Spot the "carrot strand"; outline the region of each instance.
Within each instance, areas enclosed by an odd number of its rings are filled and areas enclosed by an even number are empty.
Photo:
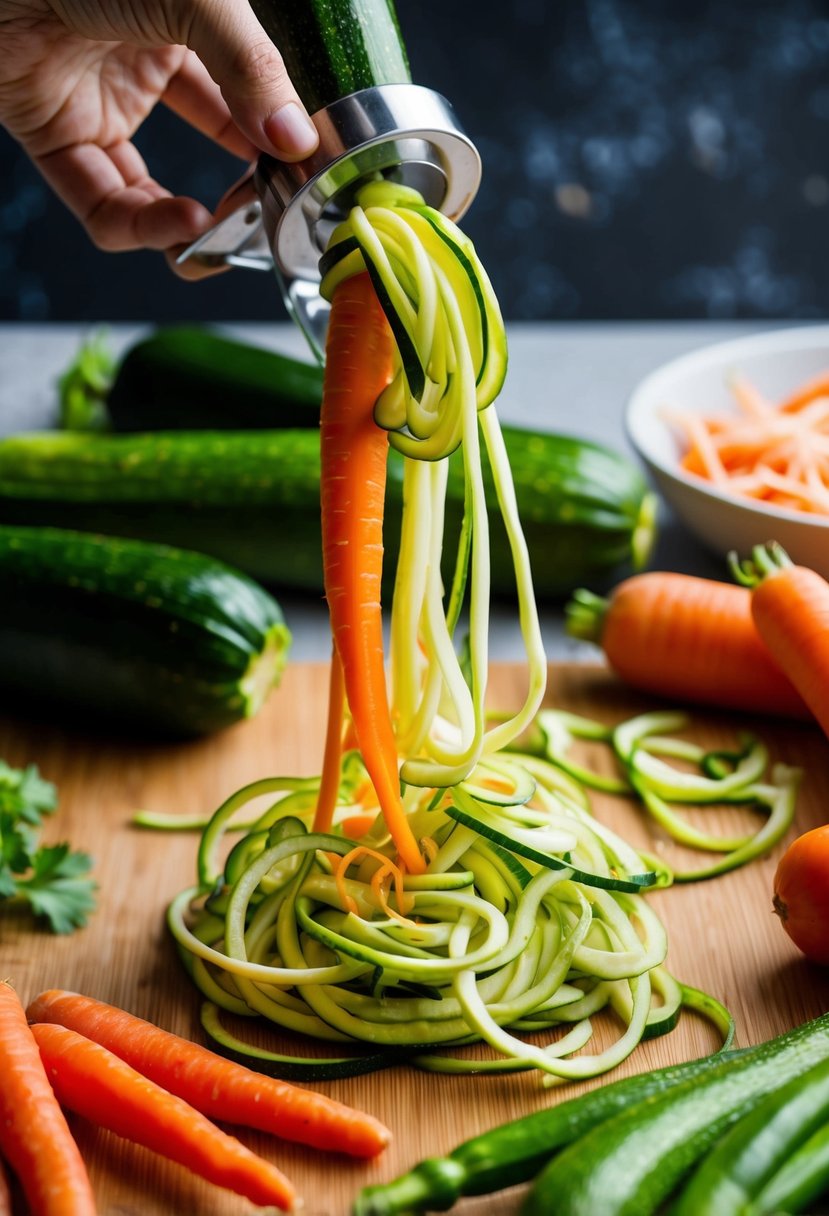
[[[410,872],[422,873],[426,865],[410,828],[400,794],[396,743],[386,688],[380,596],[383,554],[382,532],[388,444],[388,434],[375,424],[373,412],[376,400],[392,376],[393,337],[367,274],[363,273],[345,280],[334,292],[328,330],[321,421],[321,494],[324,579],[334,641],[342,665],[345,690],[361,754],[376,791],[384,819],[399,854]]]
[[[0,982],[0,1150],[14,1171],[24,1192],[33,1216],[94,1216],[96,1206],[87,1171],[44,1068],[36,1042],[28,1026],[23,1008],[13,988],[7,982]]]
[[[675,410],[666,411],[666,418],[682,430],[687,445],[678,462],[685,471],[710,482],[719,490],[740,497],[751,497],[768,504],[793,511],[829,515],[829,501],[818,463],[829,444],[829,372],[825,372],[801,387],[777,405],[769,402],[745,379],[737,376],[730,383],[740,413],[714,416]]]
[[[210,1182],[238,1193],[260,1206],[275,1205],[284,1210],[292,1210],[296,1198],[293,1186],[275,1166],[260,1158],[181,1099],[154,1083],[97,1043],[61,1025],[43,1023],[30,1027],[54,1090],[61,1105],[121,1137],[179,1163]]]
[[[322,1095],[252,1071],[120,1009],[86,996],[61,990],[49,990],[36,997],[26,1011],[31,1022],[56,1022],[102,1045],[153,1082],[181,1098],[207,1117],[256,1129],[317,1148],[363,1157],[376,1156],[391,1139],[387,1129],[375,1118]]]

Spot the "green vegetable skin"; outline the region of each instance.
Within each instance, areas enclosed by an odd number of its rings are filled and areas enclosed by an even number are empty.
[[[291,79],[309,112],[314,113],[330,103],[359,90],[378,85],[410,82],[409,66],[392,0],[251,0],[252,6],[264,28],[281,52]]]
[[[8,703],[33,702],[37,707],[68,706],[109,722],[136,723],[156,733],[193,735],[218,729],[256,712],[283,671],[290,637],[277,602],[246,576],[208,557],[163,546],[52,529],[0,527],[0,686]]]
[[[118,432],[189,429],[318,428],[323,374],[319,365],[237,341],[222,334],[200,327],[172,327],[160,329],[132,346],[121,360],[106,398],[106,411],[112,429]],[[90,384],[93,393],[98,386]]]
[[[775,1173],[756,1198],[752,1216],[769,1216],[773,1214],[802,1212],[816,1198],[824,1194],[829,1187],[829,1122],[825,1124],[797,1148],[781,1168]]]
[[[0,522],[61,526],[157,541],[213,555],[270,584],[320,591],[322,587],[319,493],[319,435],[314,429],[252,432],[187,432],[115,436],[51,433],[0,440]],[[625,563],[643,564],[653,539],[654,501],[638,471],[625,458],[599,446],[572,438],[504,428],[538,596],[561,596],[586,579],[607,577]],[[386,518],[387,574],[393,572],[402,511],[402,458],[390,452]],[[496,594],[513,593],[513,565],[504,528],[494,519],[491,534],[492,582]],[[463,479],[459,461],[450,459],[447,560],[452,562],[463,509]],[[494,488],[487,470],[487,500],[494,500]]]
[[[822,1127],[829,1115],[829,1059],[824,1061],[770,1094],[745,1117],[732,1127],[700,1165],[683,1191],[675,1210],[675,1216],[739,1216],[747,1210],[764,1185],[787,1161],[791,1153]]]
[[[763,1096],[829,1059],[829,1016],[825,1016],[740,1055],[737,1059],[717,1062],[704,1077],[685,1081],[664,1094],[643,1101],[602,1123],[566,1148],[540,1173],[522,1209],[522,1216],[599,1216],[650,1216],[674,1190],[690,1168],[708,1152],[726,1130],[746,1114]]]
[[[402,1213],[446,1210],[462,1197],[489,1193],[522,1183],[534,1177],[557,1150],[574,1141],[599,1124],[636,1103],[671,1090],[676,1084],[702,1078],[721,1062],[722,1057],[711,1057],[657,1070],[618,1081],[501,1126],[461,1144],[446,1157],[426,1159],[408,1173],[388,1183],[363,1189],[353,1208],[354,1216],[395,1216]]]

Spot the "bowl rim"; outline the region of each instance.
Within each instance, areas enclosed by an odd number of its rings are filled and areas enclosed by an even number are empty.
[[[623,414],[623,427],[628,441],[644,462],[662,475],[713,501],[771,518],[782,520],[818,530],[829,530],[829,516],[819,516],[728,494],[685,472],[678,463],[670,465],[651,451],[638,430],[643,418],[667,428],[650,401],[658,395],[661,382],[673,380],[689,368],[702,369],[753,354],[817,349],[825,346],[829,368],[829,325],[825,322],[757,333],[710,343],[682,354],[658,366],[640,380],[629,395]]]

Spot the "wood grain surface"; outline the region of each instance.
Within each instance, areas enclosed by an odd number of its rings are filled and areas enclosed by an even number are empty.
[[[101,904],[85,930],[61,939],[35,928],[24,912],[0,920],[0,973],[12,979],[25,1002],[46,987],[69,987],[122,1006],[169,1029],[199,1040],[198,997],[182,972],[164,926],[164,909],[173,895],[194,880],[195,836],[138,831],[129,822],[137,808],[189,814],[210,811],[240,785],[268,774],[316,774],[321,758],[327,675],[322,665],[294,664],[261,716],[205,741],[166,745],[127,743],[41,723],[0,720],[0,755],[15,766],[33,762],[59,787],[60,806],[46,833],[48,840],[67,839],[94,854]],[[674,887],[651,897],[669,928],[669,968],[682,981],[708,990],[727,1003],[737,1019],[739,1043],[747,1046],[829,1009],[829,972],[807,964],[791,944],[771,911],[770,887],[782,844],[770,856],[734,873],[705,883]],[[487,1077],[437,1077],[401,1068],[318,1086],[329,1094],[375,1113],[394,1130],[394,1143],[376,1163],[353,1163],[240,1130],[240,1139],[284,1168],[304,1197],[306,1216],[344,1216],[361,1185],[391,1178],[424,1156],[445,1152],[461,1139],[580,1091],[577,1086],[545,1091],[533,1073]],[[90,1168],[102,1216],[229,1216],[256,1211],[246,1202],[192,1178],[186,1171],[73,1118],[72,1124]],[[829,806],[829,746],[816,728],[693,711],[688,736],[711,747],[732,741],[739,730],[753,729],[768,743],[772,759],[804,767],[796,824],[798,834],[826,820]],[[573,666],[551,670],[549,702],[611,723],[656,705],[623,689],[600,667]],[[709,1027],[688,1016],[673,1033],[640,1047],[614,1077],[691,1057],[715,1044]],[[632,840],[679,862],[680,855],[630,806],[619,799],[595,797],[595,812]],[[521,670],[505,665],[492,672],[492,703],[505,708],[522,697]],[[464,1216],[517,1212],[520,1194],[512,1193],[462,1203],[456,1210]],[[729,812],[708,808],[705,821],[725,829]],[[268,1028],[259,1040],[279,1049],[279,1033]],[[610,764],[606,754],[584,752],[598,764]]]

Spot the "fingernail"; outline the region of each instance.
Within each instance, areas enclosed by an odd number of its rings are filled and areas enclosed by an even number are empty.
[[[318,133],[310,119],[297,103],[289,102],[273,113],[265,120],[264,129],[270,141],[279,152],[294,157],[302,157],[310,155],[315,149],[318,143]]]

